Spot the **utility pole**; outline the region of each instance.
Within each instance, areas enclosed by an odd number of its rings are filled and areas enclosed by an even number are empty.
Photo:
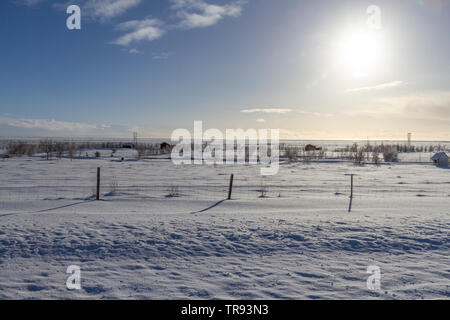
[[[135,131],[133,133],[133,140],[134,148],[137,148],[138,137],[138,133],[139,132]]]
[[[412,133],[408,133],[407,135],[408,143],[408,150],[409,148],[408,152],[410,151],[411,145]]]

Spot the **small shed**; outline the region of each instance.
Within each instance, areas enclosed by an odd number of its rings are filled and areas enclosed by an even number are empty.
[[[435,165],[436,164],[438,166],[447,167],[448,165],[449,158],[445,152],[438,152],[440,153],[436,153],[431,159]]]
[[[170,150],[172,149],[172,145],[169,144],[165,142],[164,142],[160,144],[160,150]]]
[[[305,151],[319,151],[323,149],[321,147],[317,147],[313,145],[309,144],[305,146]]]
[[[122,148],[131,149],[135,148],[135,145],[133,143],[129,142],[125,143],[123,143]]]

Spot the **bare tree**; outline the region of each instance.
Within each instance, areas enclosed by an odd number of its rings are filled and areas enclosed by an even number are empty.
[[[68,156],[70,159],[72,161],[77,148],[77,145],[72,141],[71,143],[67,145]]]
[[[365,160],[365,151],[363,147],[359,148],[356,146],[353,151],[353,157],[354,163],[359,164],[363,164]]]
[[[51,139],[48,139],[40,141],[39,148],[42,152],[46,153],[46,159],[48,160],[51,158],[53,150],[53,143]]]
[[[61,159],[65,151],[68,149],[67,144],[66,142],[56,142],[55,145],[55,150],[57,154],[58,159]]]
[[[293,162],[297,160],[298,156],[298,150],[294,147],[286,147],[285,151],[285,155],[289,162]]]
[[[372,162],[376,164],[379,164],[380,160],[381,160],[379,156],[379,154],[377,150],[376,150],[372,152]]]
[[[397,162],[398,160],[398,155],[397,150],[391,148],[390,150],[389,148],[385,150],[384,149],[383,154],[384,162]]]

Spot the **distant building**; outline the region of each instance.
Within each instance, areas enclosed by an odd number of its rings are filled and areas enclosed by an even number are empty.
[[[305,151],[318,151],[323,149],[321,147],[317,147],[313,145],[309,144],[305,146]]]
[[[133,143],[124,143],[122,146],[122,148],[132,149],[136,147],[135,146]]]
[[[440,153],[436,153],[431,159],[435,165],[436,164],[438,166],[447,167],[448,165],[449,158],[445,152],[438,152]]]
[[[160,150],[166,151],[170,151],[171,150],[173,146],[165,142],[164,142],[160,144]]]

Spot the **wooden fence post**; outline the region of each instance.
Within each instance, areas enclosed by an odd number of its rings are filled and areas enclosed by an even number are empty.
[[[100,198],[100,167],[98,167],[97,170],[97,181],[96,196],[96,200],[99,200]]]
[[[351,193],[350,198],[353,198],[353,194],[354,180],[354,176],[352,173],[351,178]]]
[[[346,174],[346,176],[350,176],[351,177],[350,196],[350,200],[349,205],[348,212],[351,212],[352,206],[353,196],[354,182],[354,178],[355,174]]]
[[[232,189],[233,185],[234,174],[231,174],[230,179],[229,187],[228,196],[228,200],[231,200],[232,193]]]

